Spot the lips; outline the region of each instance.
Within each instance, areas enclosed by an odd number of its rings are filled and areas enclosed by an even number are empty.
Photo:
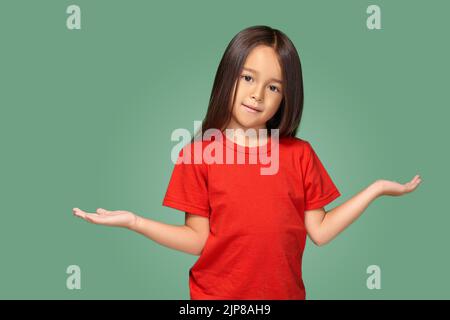
[[[249,105],[243,104],[243,106],[255,111],[256,112],[260,112],[263,111],[251,105]]]

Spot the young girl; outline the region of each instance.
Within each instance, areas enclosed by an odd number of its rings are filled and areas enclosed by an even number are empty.
[[[77,208],[72,209],[74,214],[92,223],[126,228],[139,233],[167,247],[200,256],[189,272],[190,299],[305,299],[306,295],[301,272],[302,257],[307,234],[318,247],[328,243],[361,215],[371,202],[381,195],[397,196],[412,192],[422,182],[418,174],[407,184],[384,180],[377,180],[347,201],[327,212],[323,208],[341,195],[309,142],[296,137],[303,110],[303,86],[300,60],[294,45],[283,32],[266,26],[254,26],[241,31],[230,41],[218,68],[206,116],[201,126],[202,132],[216,128],[222,135],[215,139],[194,139],[180,151],[178,160],[186,160],[188,155],[196,156],[194,149],[204,153],[213,143],[217,153],[248,157],[261,147],[279,164],[271,174],[261,174],[262,162],[252,163],[180,161],[176,163],[162,204],[185,212],[185,225],[171,225],[144,218],[128,211],[111,211],[99,208],[96,213],[87,213]],[[258,133],[253,137],[242,133],[251,129]],[[259,134],[266,128],[268,135]]]

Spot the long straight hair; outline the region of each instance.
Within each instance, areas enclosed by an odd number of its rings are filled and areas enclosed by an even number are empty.
[[[283,98],[277,111],[271,119],[267,121],[266,126],[268,130],[267,134],[270,135],[270,129],[279,129],[279,138],[296,136],[302,115],[304,98],[301,64],[299,56],[295,47],[289,38],[282,32],[268,26],[260,25],[247,28],[235,35],[228,45],[223,55],[217,70],[206,115],[202,122],[201,131],[194,134],[193,140],[201,138],[200,134],[211,128],[215,128],[223,131],[231,118],[232,110],[235,101],[237,88],[237,82],[247,57],[253,48],[260,45],[265,45],[274,49],[281,67],[283,78]]]

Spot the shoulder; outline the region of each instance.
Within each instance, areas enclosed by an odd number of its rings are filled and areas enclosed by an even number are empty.
[[[298,137],[285,137],[280,140],[280,151],[282,147],[287,153],[292,155],[299,163],[302,168],[307,166],[313,156],[314,151],[309,141]]]
[[[280,139],[280,144],[292,149],[296,151],[297,152],[308,152],[312,149],[311,144],[307,140],[297,137],[284,137]]]
[[[202,139],[202,140],[197,139],[199,140],[194,140],[189,142],[184,145],[180,151],[180,156],[184,153],[188,153],[193,156],[196,152],[203,152],[206,146],[207,146],[212,143],[214,143],[214,140],[206,140]]]
[[[186,167],[191,167],[196,170],[200,170],[206,172],[208,167],[204,160],[204,155],[205,149],[209,144],[214,143],[214,141],[202,140],[192,140],[187,143],[179,150],[178,157],[175,164],[182,164]]]

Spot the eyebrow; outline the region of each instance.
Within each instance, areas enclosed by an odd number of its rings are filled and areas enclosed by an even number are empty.
[[[254,73],[258,74],[259,72],[251,68],[243,67],[244,70],[250,71]],[[282,81],[278,79],[272,78],[273,79],[269,79],[275,82],[279,82],[278,83],[282,84]]]

